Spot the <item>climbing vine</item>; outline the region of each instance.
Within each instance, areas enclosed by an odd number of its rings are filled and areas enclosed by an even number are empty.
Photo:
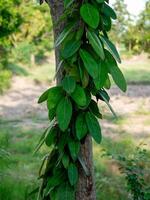
[[[107,91],[111,86],[111,78],[122,91],[126,92],[126,82],[122,73],[118,67],[117,62],[121,63],[120,57],[115,46],[110,40],[107,33],[111,30],[112,21],[117,18],[115,11],[109,6],[109,0],[84,0],[80,1],[74,0],[64,0],[64,14],[66,23],[65,27],[55,42],[55,48],[59,47],[60,58],[61,60],[57,70],[57,73],[60,69],[62,73],[62,79],[58,85],[47,90],[40,97],[38,103],[47,102],[50,124],[43,134],[37,147],[36,152],[44,143],[49,147],[50,152],[44,159],[38,176],[43,180],[39,190],[38,198],[43,200],[47,199],[58,200],[74,200],[76,188],[78,181],[78,168],[81,164],[86,175],[88,175],[84,161],[80,154],[80,147],[89,133],[95,141],[100,144],[102,138],[100,125],[98,118],[102,119],[102,115],[98,106],[98,101],[105,101],[114,115],[115,114],[109,103],[110,98]]]

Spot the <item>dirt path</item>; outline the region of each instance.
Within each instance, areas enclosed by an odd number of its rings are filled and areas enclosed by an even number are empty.
[[[45,85],[37,84],[27,78],[14,77],[11,89],[4,95],[0,97],[0,119],[2,123],[7,122],[12,122],[19,126],[23,123],[28,125],[33,126],[38,124],[35,119],[46,120],[47,118],[46,105],[37,105],[37,100],[39,96],[49,85]],[[120,123],[122,123],[121,126],[122,130],[126,130],[127,132],[138,133],[138,138],[142,133],[147,138],[150,134],[150,85],[129,85],[126,95],[121,92],[115,87],[112,88],[110,92],[112,97],[111,99],[111,103],[114,109],[121,118]],[[110,130],[115,132],[116,128],[116,124],[112,120],[103,120],[102,125],[105,130],[106,135]],[[111,116],[110,112],[104,104],[100,104],[100,108],[105,115]],[[121,120],[123,120],[127,123],[123,123]]]

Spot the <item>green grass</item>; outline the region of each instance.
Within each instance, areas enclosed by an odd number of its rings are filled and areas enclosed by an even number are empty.
[[[12,199],[22,200],[26,199],[31,200],[35,200],[36,198],[34,195],[30,198],[27,197],[29,192],[30,192],[37,187],[38,183],[37,179],[38,175],[38,170],[40,166],[41,160],[46,150],[44,146],[34,157],[33,155],[33,151],[41,134],[43,130],[30,129],[26,127],[18,128],[14,128],[7,123],[0,126],[0,147],[4,150],[8,152],[8,156],[2,159],[0,158],[0,199],[3,200],[14,200]],[[127,192],[125,188],[126,184],[124,177],[119,172],[117,164],[111,160],[108,156],[103,156],[106,152],[116,156],[119,155],[128,155],[134,151],[135,145],[132,138],[126,133],[124,136],[116,138],[103,137],[102,145],[100,146],[94,143],[94,162],[96,179],[97,199],[100,200],[126,200]]]
[[[43,153],[38,153],[37,155],[33,156],[33,151],[36,145],[38,140],[41,133],[41,131],[33,130],[29,130],[16,128],[12,128],[8,126],[6,127],[1,127],[0,132],[0,146],[2,151],[6,150],[9,156],[4,155],[0,157],[0,198],[2,200],[14,200],[12,199],[22,200],[27,199],[27,194],[33,190],[36,187],[37,183],[38,170]],[[32,197],[32,199],[37,199],[33,197]],[[2,155],[2,153],[0,153],[0,155]]]
[[[147,59],[142,59],[139,57],[140,58],[134,61],[132,59],[130,63],[130,61],[126,62],[128,61],[123,61],[122,65],[120,66],[123,72],[128,83],[137,84],[150,84],[150,66],[149,68],[150,61]]]

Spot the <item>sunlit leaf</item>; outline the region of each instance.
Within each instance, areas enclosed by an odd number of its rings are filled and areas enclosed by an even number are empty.
[[[71,102],[68,98],[64,97],[66,98],[62,98],[62,99],[59,103],[57,107],[56,113],[57,121],[58,119],[58,124],[61,130],[64,131],[68,128],[72,115],[72,106]]]
[[[86,3],[82,5],[80,9],[80,14],[83,19],[89,26],[93,28],[97,28],[99,24],[100,17],[99,12],[93,5],[89,3]]]

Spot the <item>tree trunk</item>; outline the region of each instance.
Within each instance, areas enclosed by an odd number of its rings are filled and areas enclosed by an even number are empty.
[[[76,192],[76,200],[96,200],[96,196],[94,179],[93,166],[92,144],[92,140],[90,136],[87,136],[83,145],[82,143],[81,150],[81,154],[83,158],[87,168],[89,172],[89,176],[87,176],[80,165],[79,166],[79,179]],[[57,22],[62,14],[63,12],[63,6],[64,0],[47,0],[48,3],[50,8],[53,24],[54,36],[54,41],[63,29],[65,23],[63,22],[57,24]],[[59,48],[55,49],[56,69],[57,69],[59,62]],[[61,81],[62,77],[61,69],[57,77],[57,83],[59,83]]]

